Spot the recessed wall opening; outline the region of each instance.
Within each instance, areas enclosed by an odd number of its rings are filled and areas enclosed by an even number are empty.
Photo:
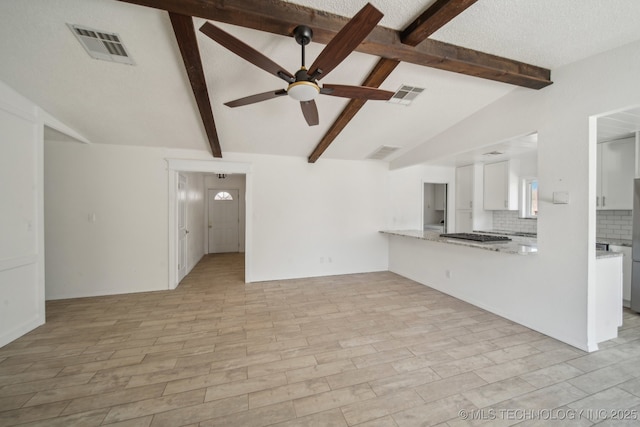
[[[249,164],[232,162],[168,159],[169,171],[169,288],[173,290],[204,255],[228,253],[244,253],[244,283],[251,283],[251,270],[250,231],[252,224],[249,213],[251,208],[251,177]],[[182,196],[187,199],[186,220],[186,232],[180,229],[180,200]],[[182,195],[179,183],[183,182],[182,177],[186,177],[186,189]],[[181,274],[181,260],[186,260],[187,266],[186,273]],[[183,236],[187,242],[181,243]]]

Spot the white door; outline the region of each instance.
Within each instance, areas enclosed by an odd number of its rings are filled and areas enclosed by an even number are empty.
[[[187,239],[188,231],[186,222],[187,214],[187,181],[185,176],[179,174],[178,191],[177,199],[178,215],[178,283],[186,276],[187,244]]]
[[[210,189],[208,192],[208,231],[209,253],[239,252],[239,190],[217,190]]]

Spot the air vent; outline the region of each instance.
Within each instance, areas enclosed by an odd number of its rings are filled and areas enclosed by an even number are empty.
[[[496,150],[484,153],[483,152],[483,156],[496,156],[504,154],[503,152],[498,151],[494,151]]]
[[[423,88],[405,85],[402,85],[391,98],[386,102],[393,103],[407,106],[411,104],[416,97],[422,93],[425,89]]]
[[[110,33],[77,25],[67,24],[87,52],[92,58],[102,60],[126,64],[133,65],[136,64],[130,56],[119,35],[115,33]]]
[[[378,160],[382,160],[386,158],[396,151],[400,149],[402,147],[389,146],[385,146],[383,145],[377,149],[371,154],[367,157],[367,159]]]

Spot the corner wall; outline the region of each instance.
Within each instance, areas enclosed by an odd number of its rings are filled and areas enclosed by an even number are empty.
[[[15,92],[0,81],[0,201],[0,273],[0,345],[1,347],[45,322],[44,290],[43,201],[42,152],[43,130],[44,125],[42,112],[37,106]]]

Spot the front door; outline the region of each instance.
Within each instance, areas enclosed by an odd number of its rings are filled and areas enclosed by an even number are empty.
[[[187,215],[186,208],[187,210],[187,181],[185,176],[179,175],[177,204],[178,210],[178,283],[186,276],[187,244],[187,235],[188,233],[186,221]]]
[[[208,192],[208,243],[209,253],[239,252],[239,190],[216,190],[210,189]]]

